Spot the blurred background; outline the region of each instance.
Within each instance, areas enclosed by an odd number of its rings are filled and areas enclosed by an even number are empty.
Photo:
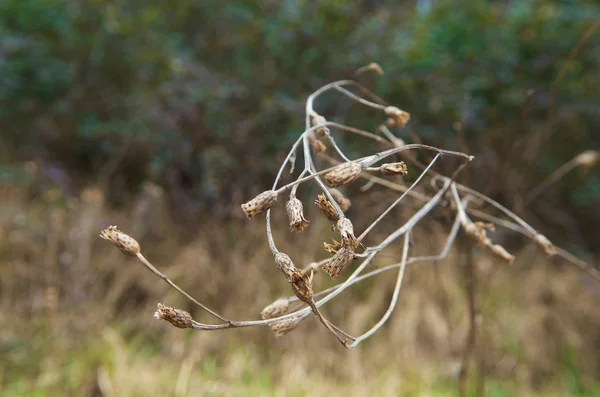
[[[387,101],[412,114],[408,127],[392,131],[406,142],[420,142],[477,156],[461,176],[461,182],[505,204],[558,244],[592,265],[600,258],[600,168],[592,163],[582,164],[532,199],[530,193],[558,168],[586,150],[600,150],[600,5],[593,0],[471,1],[445,0],[282,1],[150,0],[2,0],[0,12],[0,396],[456,396],[600,396],[600,284],[562,259],[548,258],[528,241],[504,230],[493,237],[518,257],[512,266],[499,261],[461,237],[447,259],[409,267],[397,309],[383,329],[356,350],[346,352],[313,317],[284,337],[276,340],[267,327],[205,333],[176,329],[152,317],[158,301],[187,310],[200,320],[210,321],[161,281],[98,237],[100,230],[113,223],[138,240],[146,257],[190,294],[232,319],[253,319],[272,301],[291,292],[274,268],[261,219],[247,220],[238,205],[270,187],[283,158],[304,127],[304,103],[310,92],[331,81],[349,78],[357,68],[378,61],[386,75],[364,74],[357,78]],[[328,317],[355,335],[369,328],[387,308],[394,277],[379,277],[357,285],[324,309]],[[312,204],[316,189],[300,191],[311,226],[305,233],[292,236],[278,206],[274,225],[278,243],[301,265],[326,257],[321,244],[332,236],[328,225]],[[385,117],[338,94],[320,97],[315,109],[329,119],[375,132]],[[354,202],[348,215],[360,231],[395,197],[376,187],[362,194],[359,183],[344,191]],[[414,245],[423,253],[438,253],[452,222],[441,209],[415,231]],[[353,157],[370,154],[372,148],[351,134],[335,138]],[[415,212],[408,203],[381,226],[383,233]],[[457,164],[445,159],[435,170],[449,174]],[[471,328],[473,307],[477,315],[474,335]]]

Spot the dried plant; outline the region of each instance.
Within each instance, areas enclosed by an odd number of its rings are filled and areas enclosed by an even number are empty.
[[[461,228],[473,243],[486,249],[493,255],[509,263],[516,258],[487,235],[498,226],[519,233],[531,239],[548,255],[557,255],[576,265],[600,282],[600,274],[595,268],[557,247],[520,217],[490,198],[455,181],[459,172],[475,158],[464,153],[440,149],[422,144],[408,144],[393,135],[387,127],[404,127],[410,119],[409,113],[386,103],[362,85],[352,80],[341,80],[323,86],[310,95],[306,102],[306,128],[293,145],[278,172],[271,190],[267,190],[241,206],[248,219],[265,213],[267,241],[274,256],[275,266],[291,286],[294,296],[279,299],[265,308],[261,314],[262,320],[246,321],[233,321],[213,311],[190,296],[159,271],[142,255],[139,243],[112,225],[102,232],[101,237],[111,242],[125,254],[137,257],[145,267],[219,321],[218,325],[197,322],[186,312],[160,304],[155,317],[168,321],[177,327],[199,330],[217,330],[242,327],[269,326],[277,338],[291,331],[311,313],[347,348],[353,348],[374,334],[386,323],[397,304],[402,283],[407,266],[415,262],[437,260],[445,257],[454,243]],[[314,201],[331,222],[342,240],[323,244],[330,256],[301,270],[295,266],[291,258],[277,249],[271,225],[271,213],[280,194],[290,191],[290,198],[285,206],[291,230],[297,232],[305,230],[309,224],[303,213],[303,204],[296,196],[297,187],[306,183],[315,183],[322,192]],[[397,269],[396,281],[388,309],[372,328],[358,336],[351,336],[325,318],[319,309],[352,285],[379,274]],[[314,102],[321,94],[334,90],[361,104],[382,113],[386,119],[380,130],[384,136],[327,120],[315,111]],[[344,214],[350,207],[350,200],[334,187],[347,185],[362,178],[369,181],[364,190],[375,183],[387,188],[391,194],[399,194],[398,198],[380,214],[356,237],[352,221]],[[457,215],[440,254],[428,256],[411,256],[410,232],[441,204]],[[364,245],[363,241],[407,196],[419,205],[410,218],[378,242]],[[388,149],[360,158],[350,159],[334,139],[344,133],[368,138],[382,145],[387,145]],[[400,262],[364,273],[368,266],[385,250],[399,239],[403,241]],[[540,193],[576,165],[590,166],[598,160],[598,154],[590,152],[577,157],[554,176],[532,192],[531,198]],[[313,292],[314,284],[322,270],[334,279],[351,267],[357,258],[359,263],[341,284],[318,292]],[[398,161],[376,165],[392,156],[403,154],[411,164],[410,173],[419,175],[407,186],[372,174],[379,173],[383,176],[406,176],[409,170],[406,164]],[[452,176],[443,176],[431,169],[442,155],[459,159],[461,163]],[[304,166],[295,179],[285,185],[281,183],[285,169],[289,166],[290,174],[294,174],[298,150],[303,154]],[[415,150],[427,151],[436,154],[426,166],[405,153]],[[358,70],[357,74],[368,70],[382,75],[383,70],[375,63]],[[317,169],[316,158],[329,163],[330,167]],[[301,305],[290,312],[290,304],[295,302]],[[424,178],[429,178],[430,185],[421,184]],[[356,214],[364,218],[370,214]],[[503,215],[494,215],[490,209]]]

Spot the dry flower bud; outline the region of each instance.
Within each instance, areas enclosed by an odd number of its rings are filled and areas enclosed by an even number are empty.
[[[341,247],[329,261],[323,265],[323,269],[327,274],[335,280],[339,275],[347,266],[351,264],[354,258],[354,251],[350,248]]]
[[[290,318],[278,321],[270,325],[270,327],[276,338],[279,338],[296,328],[305,317],[301,316],[296,316]]]
[[[600,152],[597,152],[592,150],[588,150],[581,153],[577,156],[575,158],[575,162],[585,167],[589,168],[595,165],[596,162],[600,161]]]
[[[556,254],[557,252],[556,248],[545,236],[541,234],[538,234],[533,237],[534,242],[540,246],[545,252],[547,255],[551,256]]]
[[[331,244],[324,242],[324,249],[332,255],[334,255],[342,248],[342,244],[334,239],[332,239],[332,244]]]
[[[371,63],[356,70],[355,75],[357,75],[364,72],[369,71],[373,72],[381,76],[382,75],[384,74],[384,71],[380,65],[374,62]]]
[[[348,162],[338,166],[324,176],[325,179],[330,186],[335,187],[346,185],[352,182],[357,179],[360,174],[362,167],[360,163],[356,162]]]
[[[407,173],[407,168],[406,164],[402,161],[399,162],[382,164],[379,168],[379,171],[384,175],[389,175],[387,176],[396,175],[405,176]]]
[[[286,204],[286,210],[289,220],[290,230],[296,232],[304,231],[308,226],[310,222],[305,219],[303,213],[303,205],[301,201],[295,197],[292,197]]]
[[[275,253],[275,264],[278,269],[283,273],[287,280],[291,282],[294,273],[297,269],[294,264],[290,257],[286,254],[281,252]]]
[[[261,316],[263,320],[279,317],[284,315],[288,312],[289,304],[288,300],[284,298],[280,298],[275,301],[266,307],[261,311]]]
[[[321,210],[325,214],[328,219],[336,223],[338,219],[340,219],[339,215],[332,203],[328,200],[325,194],[320,194],[315,201],[315,203]]]
[[[336,224],[336,228],[338,233],[342,239],[342,246],[348,248],[355,249],[360,244],[354,235],[353,226],[352,222],[347,217],[343,217],[338,220]]]
[[[486,233],[485,229],[469,221],[464,227],[466,233],[481,246],[485,246],[490,244],[491,242]]]
[[[110,242],[118,248],[123,253],[131,256],[135,256],[140,253],[140,248],[139,244],[136,240],[124,233],[118,230],[116,226],[110,226],[100,232],[100,237]]]
[[[310,145],[314,153],[314,154],[318,154],[324,152],[327,148],[328,147],[313,134],[311,132],[308,136],[309,142]]]
[[[410,119],[410,114],[397,108],[398,107],[389,106],[384,109],[385,114],[389,117],[394,121],[395,126],[402,128],[407,124]]]
[[[251,218],[271,208],[276,202],[278,197],[278,192],[271,190],[267,191],[264,191],[253,199],[241,205],[242,209],[248,218]]]
[[[154,315],[155,318],[165,320],[169,322],[176,327],[181,328],[189,328],[192,324],[192,317],[188,312],[158,303],[158,309]]]
[[[512,264],[515,258],[516,257],[506,251],[505,248],[500,245],[494,244],[496,245],[491,245],[490,248],[493,254],[498,257],[505,260],[506,261],[510,264]]]
[[[333,188],[330,188],[329,191],[334,200],[335,200],[340,207],[340,209],[344,212],[348,211],[351,206],[351,201],[345,196],[337,189]]]
[[[316,126],[321,125],[326,123],[327,121],[324,116],[317,115],[312,117],[312,122],[313,126]],[[323,127],[318,128],[315,130],[317,137],[324,137],[330,134],[330,130],[325,126],[321,126]]]

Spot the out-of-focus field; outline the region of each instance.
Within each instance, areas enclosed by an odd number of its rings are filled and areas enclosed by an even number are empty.
[[[48,190],[38,199],[28,200],[25,189],[7,189],[0,206],[0,357],[0,396],[285,396],[455,396],[469,326],[464,268],[469,251],[477,268],[477,302],[479,309],[477,343],[470,363],[468,395],[509,396],[600,396],[596,382],[600,360],[598,287],[574,268],[546,259],[534,245],[524,245],[512,266],[491,258],[486,252],[470,245],[465,252],[460,242],[445,261],[410,265],[395,314],[379,333],[353,351],[344,350],[312,316],[284,338],[275,339],[268,328],[242,329],[207,333],[177,329],[152,317],[157,302],[185,308],[200,320],[208,320],[150,272],[97,237],[101,228],[113,222],[140,240],[143,253],[168,276],[201,301],[235,319],[255,319],[262,308],[278,297],[291,294],[286,283],[276,272],[265,240],[262,220],[233,220],[228,224],[200,224],[197,238],[185,239],[171,223],[159,188],[148,186],[126,210],[112,211],[105,208],[102,191],[90,187],[79,197],[63,201],[58,191]],[[324,309],[328,317],[355,334],[370,327],[384,311],[391,294],[393,276],[383,275],[352,288]],[[292,238],[285,225],[276,231],[277,239],[299,264],[325,257],[321,242],[331,232],[315,208],[307,209],[312,232]],[[419,252],[437,252],[450,225],[441,217],[417,229],[413,242]],[[398,259],[392,253],[373,265],[382,266]],[[317,288],[329,285],[323,276],[315,278]]]

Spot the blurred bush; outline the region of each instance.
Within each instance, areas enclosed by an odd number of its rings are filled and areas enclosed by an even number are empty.
[[[0,126],[2,133],[2,155],[11,165],[34,158],[44,176],[60,183],[68,195],[88,184],[102,183],[110,191],[113,204],[125,203],[148,180],[162,185],[187,218],[210,208],[216,215],[229,216],[230,203],[260,190],[275,171],[275,161],[302,129],[303,102],[310,91],[329,81],[349,76],[354,69],[372,61],[380,62],[388,73],[377,81],[364,77],[383,97],[414,114],[409,129],[426,143],[468,151],[479,156],[470,183],[510,204],[550,172],[586,148],[598,148],[600,141],[593,128],[598,125],[600,42],[593,33],[581,46],[577,45],[600,15],[600,6],[594,1],[458,1],[452,0],[404,2],[367,0],[361,2],[255,1],[236,2],[180,0],[176,5],[159,0],[135,1],[6,0],[0,3]],[[576,177],[549,192],[544,199],[583,218],[598,198],[600,178],[591,176],[586,184]],[[324,98],[318,106],[332,119],[347,117],[351,103],[334,96]],[[352,114],[354,124],[373,129],[381,119],[361,110]]]

